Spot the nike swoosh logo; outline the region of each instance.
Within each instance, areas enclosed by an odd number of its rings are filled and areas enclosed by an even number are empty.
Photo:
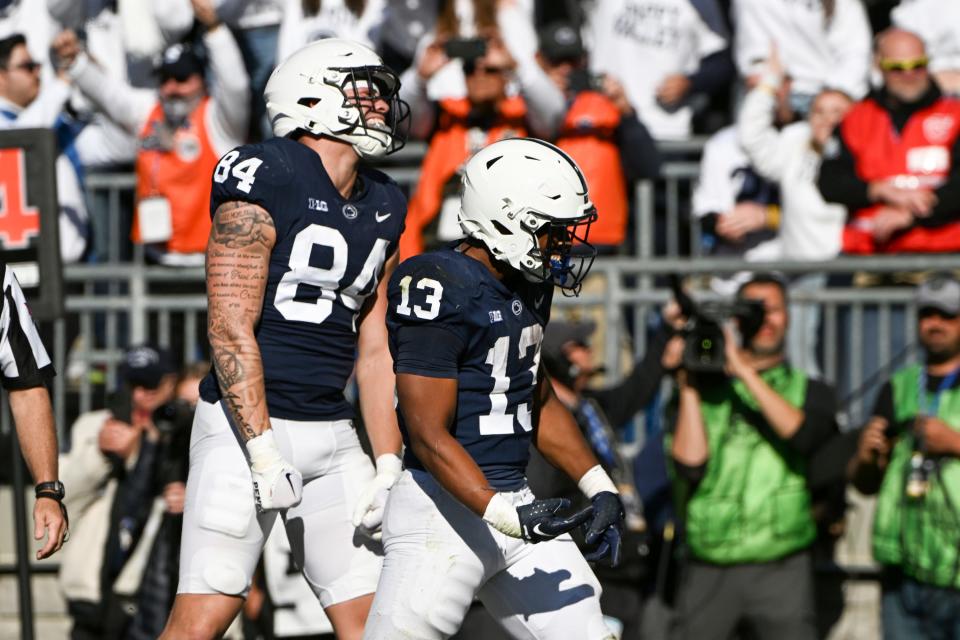
[[[392,214],[388,212],[389,213],[383,214],[381,215],[379,211],[375,213],[375,220],[379,223],[384,221],[389,218]]]
[[[535,299],[535,306],[538,307],[541,305],[544,299],[544,295],[541,295]]]
[[[290,486],[291,490],[292,493],[296,493],[291,479],[292,474],[288,472],[288,473],[284,474]]]
[[[545,536],[552,535],[545,532],[541,529],[542,523],[538,522],[531,528],[534,533],[541,536]]]

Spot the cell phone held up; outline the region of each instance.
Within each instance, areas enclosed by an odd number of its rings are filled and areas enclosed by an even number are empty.
[[[467,61],[472,61],[481,58],[486,54],[487,46],[486,40],[479,38],[454,38],[444,42],[444,51],[448,58],[458,58]]]
[[[603,93],[603,75],[591,73],[587,68],[579,68],[572,71],[569,76],[568,83],[569,90],[574,94],[586,91],[593,91]]]

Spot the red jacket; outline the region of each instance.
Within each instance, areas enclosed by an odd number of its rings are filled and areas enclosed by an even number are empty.
[[[581,169],[587,182],[590,197],[597,210],[598,218],[591,226],[588,240],[595,245],[620,245],[626,240],[627,218],[627,189],[619,149],[615,135],[621,116],[619,111],[609,98],[597,92],[587,91],[578,94],[569,109],[563,122],[556,144],[573,158]]]
[[[886,180],[898,184],[935,189],[945,181],[957,159],[952,157],[952,150],[960,131],[960,101],[948,98],[939,98],[933,104],[914,113],[899,133],[896,129],[888,111],[871,97],[855,105],[841,123],[840,133],[854,160],[858,177],[865,182]],[[843,252],[857,254],[884,253],[951,252],[960,250],[960,221],[936,227],[913,226],[894,236],[885,244],[877,244],[869,231],[869,221],[882,206],[874,205],[852,212],[844,233]]]

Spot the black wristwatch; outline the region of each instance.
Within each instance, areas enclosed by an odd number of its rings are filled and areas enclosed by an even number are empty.
[[[65,496],[65,488],[62,482],[58,480],[56,481],[38,483],[35,487],[35,497],[37,498],[44,497],[54,499],[61,503]]]

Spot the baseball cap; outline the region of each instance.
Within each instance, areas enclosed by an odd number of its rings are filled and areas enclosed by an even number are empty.
[[[549,323],[546,329],[541,347],[544,355],[558,359],[563,357],[562,346],[570,341],[581,345],[588,346],[590,337],[596,329],[595,323],[591,321],[575,322],[558,321]]]
[[[952,316],[960,315],[960,282],[952,274],[938,274],[931,277],[919,285],[916,295],[916,302],[918,310],[933,309]]]
[[[120,369],[123,380],[130,386],[137,386],[151,389],[158,388],[164,376],[177,372],[169,352],[152,344],[143,344],[128,348],[124,353]]]
[[[188,43],[176,43],[166,48],[154,65],[154,72],[163,79],[171,77],[179,81],[184,81],[194,74],[204,75],[205,65],[204,59],[200,52]]]
[[[564,22],[556,22],[548,25],[542,29],[539,35],[540,53],[548,60],[555,63],[560,61],[581,59],[586,53],[578,30],[574,25]]]

